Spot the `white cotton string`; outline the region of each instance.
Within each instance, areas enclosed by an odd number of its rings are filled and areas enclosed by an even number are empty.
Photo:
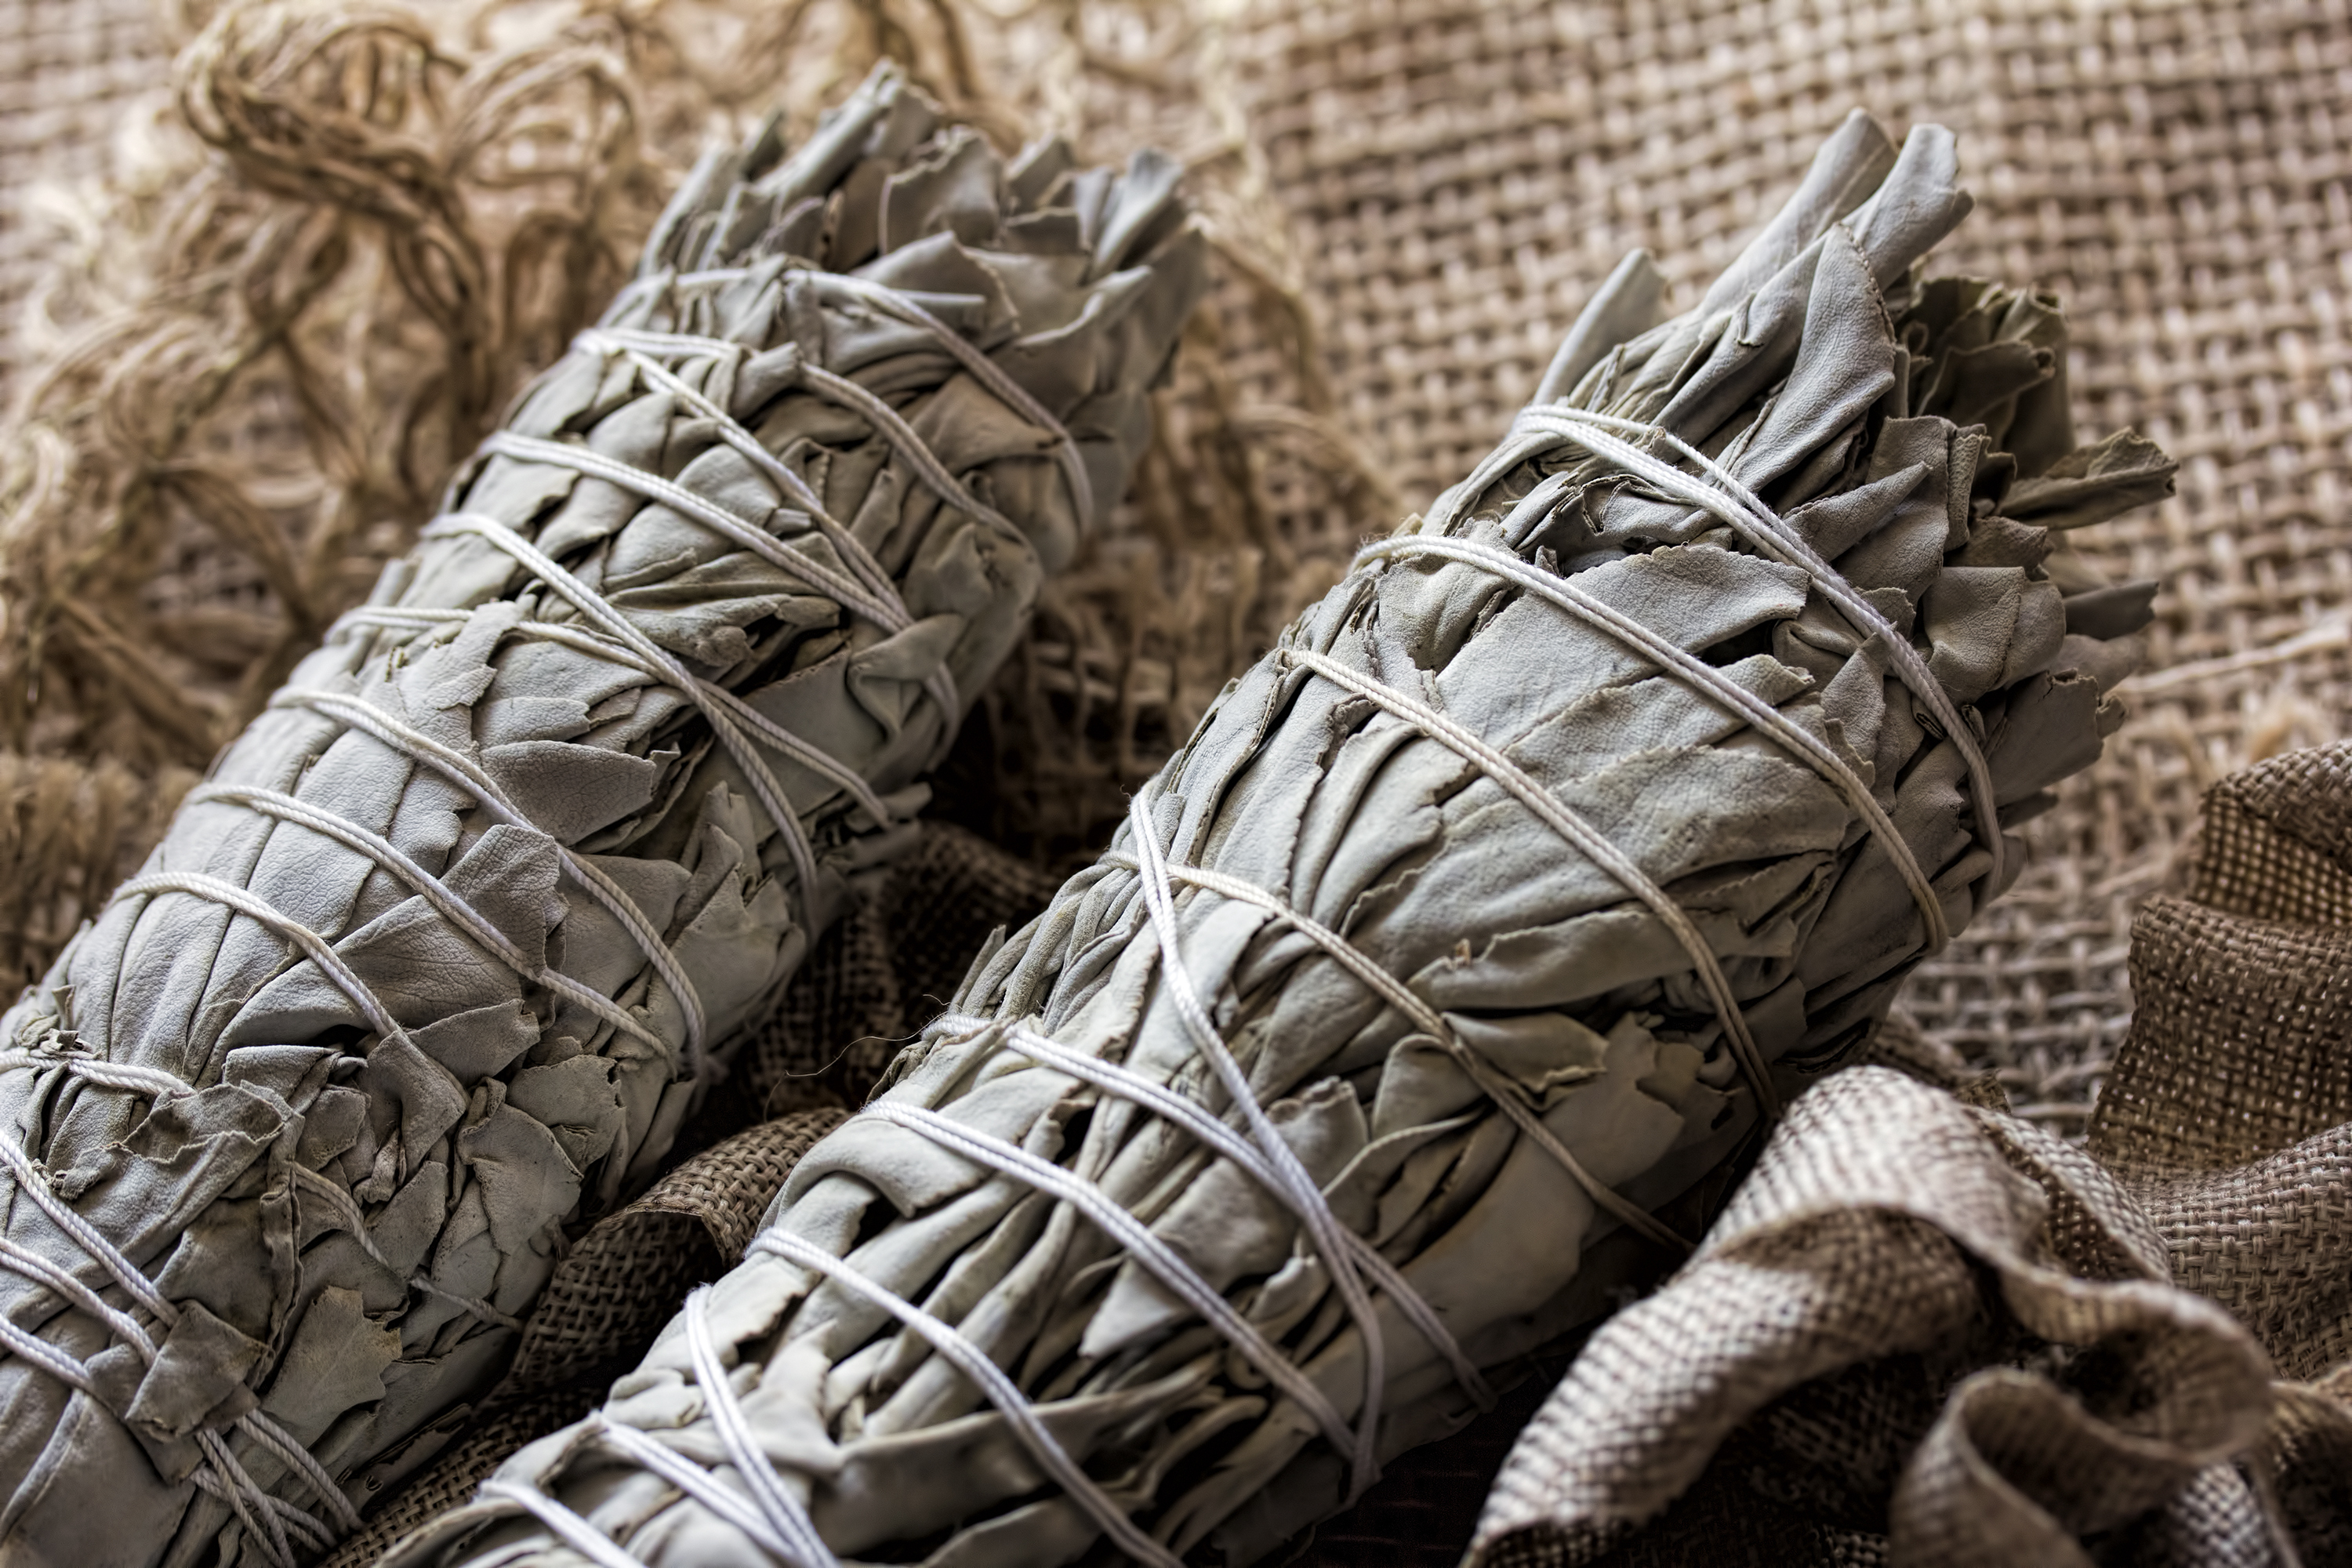
[[[308,1538],[308,1544],[315,1551],[332,1546],[337,1537],[311,1515],[263,1491],[251,1479],[219,1432],[201,1428],[193,1436],[199,1447],[206,1453],[215,1472],[228,1479],[233,1489],[232,1507],[239,1498],[258,1513],[283,1562],[289,1564],[299,1562],[287,1532],[289,1528]]]
[[[336,1515],[338,1522],[346,1533],[357,1531],[362,1521],[358,1511],[316,1458],[274,1420],[257,1410],[239,1418],[236,1425],[300,1476],[311,1491]]]
[[[887,826],[897,819],[888,805],[856,771],[786,730],[725,688],[693,677],[702,699],[717,704],[761,740],[835,782],[880,825]],[[524,639],[555,643],[640,672],[666,685],[673,685],[671,667],[639,658],[631,648],[597,631],[583,627],[528,620],[512,627],[509,635]],[[469,620],[473,612],[411,609],[363,605],[343,614],[328,630],[331,638],[361,626],[419,632]]]
[[[734,760],[785,843],[805,898],[814,900],[818,883],[814,852],[805,829],[772,772],[723,704],[709,699],[704,686],[634,627],[602,598],[498,520],[471,514],[448,514],[436,520],[422,533],[427,539],[467,535],[482,539],[520,563],[659,673],[658,677],[697,706],[729,754]]]
[[[296,1561],[278,1521],[278,1510],[302,1521],[310,1536],[323,1545],[333,1543],[333,1534],[310,1516],[283,1503],[266,1513],[273,1527],[267,1533],[259,1527],[248,1505],[249,1501],[277,1502],[263,1493],[215,1433],[200,1432],[196,1436],[213,1468],[200,1468],[190,1478],[200,1487],[226,1502],[262,1545],[274,1545],[279,1568],[293,1568]],[[84,1365],[47,1342],[0,1317],[0,1346],[95,1402],[100,1399]],[[214,1471],[225,1469],[235,1479],[224,1482]]]
[[[408,1043],[405,1032],[391,1016],[381,1000],[323,937],[239,886],[203,873],[163,872],[141,876],[122,884],[116,894],[119,899],[178,893],[218,903],[259,923],[294,943],[351,999],[380,1037]]]
[[[352,1000],[383,1038],[407,1040],[373,993],[320,936],[233,884],[198,874],[160,874],[123,884],[118,898],[178,892],[224,904],[291,940]],[[6,1139],[0,1139],[0,1160],[5,1160],[23,1188],[95,1258],[162,1320],[176,1322],[177,1312],[100,1235],[36,1181],[29,1157],[8,1148]],[[372,1240],[363,1215],[346,1192],[326,1178],[298,1165],[294,1172],[297,1183],[332,1203],[344,1225],[368,1256],[397,1279],[402,1276]],[[166,1087],[152,1080],[168,1077],[150,1069],[130,1069],[78,1058],[60,1058],[76,1076],[152,1093],[186,1092],[188,1085],[173,1079]],[[446,1300],[480,1319],[519,1331],[521,1322],[481,1301],[449,1292],[419,1273],[405,1281],[426,1294]],[[0,1070],[17,1064],[0,1058]]]
[[[708,1285],[690,1292],[684,1309],[686,1339],[706,1408],[732,1464],[744,1479],[772,1531],[792,1547],[786,1557],[800,1568],[838,1568],[835,1558],[818,1533],[803,1501],[787,1488],[749,1425],[714,1343],[707,1320]]]
[[[105,1302],[99,1294],[60,1264],[5,1237],[0,1237],[0,1264],[22,1277],[43,1283],[77,1308],[103,1323],[111,1333],[131,1344],[144,1363],[152,1365],[158,1352],[143,1326],[125,1312]]]
[[[500,521],[477,514],[446,514],[425,528],[423,537],[441,537],[463,533],[483,538],[521,563],[632,655],[636,666],[696,703],[742,764],[766,777],[766,768],[747,748],[739,753],[732,747],[745,743],[733,727],[742,723],[771,745],[842,786],[858,804],[885,826],[892,820],[891,813],[856,769],[781,726],[724,688],[691,675],[678,660],[662,649],[601,595]]]
[[[132,1346],[144,1363],[152,1366],[160,1352],[139,1321],[112,1306],[62,1265],[0,1236],[0,1262],[21,1275],[41,1280]],[[107,1063],[79,1056],[42,1056],[21,1050],[0,1054],[0,1072],[19,1068],[59,1067],[75,1077],[110,1087],[164,1097],[194,1092],[184,1081],[159,1070]],[[272,1418],[257,1410],[238,1417],[237,1425],[297,1471],[347,1531],[358,1528],[359,1515],[318,1461]],[[68,1232],[95,1263],[122,1284],[127,1275],[143,1282],[146,1278],[100,1237],[100,1252],[91,1250],[94,1227],[87,1236],[78,1228]],[[31,1179],[38,1184],[26,1189],[54,1220],[58,1214],[41,1200],[46,1194],[58,1203],[26,1154],[22,1163],[8,1162],[20,1184]],[[133,1292],[168,1328],[178,1321],[178,1310],[158,1292]],[[310,1174],[297,1165],[297,1175]]]
[[[915,430],[887,402],[857,383],[810,362],[793,342],[785,342],[770,351],[780,356],[789,373],[813,392],[860,415],[905,458],[921,479],[943,502],[977,519],[1016,542],[1026,537],[1019,526],[972,494],[968,486],[955,478]],[[613,341],[654,347],[662,352],[722,354],[750,353],[748,346],[727,340],[694,335],[602,328]]]
[[[584,351],[625,358],[645,378],[717,426],[720,438],[771,479],[814,521],[885,613],[879,622],[891,632],[904,629],[913,620],[894,581],[849,527],[832,516],[808,481],[741,426],[728,411],[650,355],[655,354],[723,358],[740,363],[753,353],[749,345],[722,339],[599,327],[588,329],[574,338],[575,345]]]
[[[1517,1086],[1461,1041],[1444,1016],[1341,935],[1256,885],[1187,865],[1171,864],[1170,877],[1227,898],[1261,906],[1298,931],[1447,1053],[1482,1091],[1507,1115],[1527,1137],[1558,1163],[1600,1207],[1649,1238],[1688,1254],[1696,1245],[1599,1181],[1550,1131]],[[1135,868],[1134,858],[1113,852],[1103,856],[1103,863]]]
[[[389,840],[341,816],[277,790],[234,784],[205,784],[186,795],[188,804],[218,803],[235,805],[310,829],[369,857],[428,902],[443,917],[509,967],[518,976],[577,1002],[621,1032],[660,1050],[666,1044],[636,1018],[603,994],[547,965],[535,965],[502,931]]]
[[[1107,1234],[1306,1411],[1337,1449],[1353,1451],[1359,1439],[1322,1391],[1151,1229],[1085,1179],[1016,1145],[954,1121],[929,1110],[883,1100],[870,1104],[861,1114],[917,1132],[972,1162],[994,1169],[1070,1205]]]
[[[404,1278],[374,1241],[363,1214],[351,1194],[330,1178],[298,1164],[293,1167],[294,1184],[315,1194],[331,1206],[342,1229],[351,1234],[366,1256],[396,1279]],[[487,1301],[446,1290],[420,1270],[404,1277],[407,1286],[459,1308],[475,1318],[519,1332],[525,1327],[521,1321],[499,1310]]]
[[[692,489],[577,443],[551,440],[501,430],[484,439],[478,450],[523,462],[564,468],[610,483],[672,510],[715,531],[814,589],[877,622],[887,621],[890,608],[855,580],[818,562]]]
[[[857,298],[927,331],[982,383],[1034,424],[1056,437],[1066,476],[1082,523],[1091,521],[1094,504],[1091,485],[1076,442],[1066,426],[985,353],[901,291],[871,280],[836,273],[799,271],[814,284],[821,297],[829,294]],[[688,289],[735,281],[750,275],[749,268],[717,268],[669,275],[670,286]]]
[[[161,1069],[105,1062],[87,1055],[18,1047],[0,1052],[0,1072],[20,1068],[68,1068],[77,1077],[106,1087],[152,1095],[184,1094],[195,1092],[184,1080]]]
[[[1167,864],[1143,793],[1130,801],[1129,820],[1143,894],[1160,945],[1163,979],[1193,1042],[1239,1110],[1307,1229],[1363,1339],[1366,1386],[1351,1457],[1350,1503],[1376,1480],[1378,1420],[1386,1377],[1384,1340],[1374,1307],[1339,1235],[1344,1230],[1331,1212],[1319,1186],[1274,1126],[1247,1079],[1203,1008],[1182,956]]]
[[[348,694],[313,688],[286,687],[271,697],[271,708],[306,708],[368,734],[469,791],[491,816],[510,826],[531,828],[530,820],[485,771],[472,760]],[[707,1023],[699,995],[674,953],[629,895],[606,873],[558,843],[553,847],[563,869],[615,918],[678,1000],[686,1018],[688,1068],[698,1077],[705,1068],[702,1052]]]
[[[814,390],[866,416],[943,502],[987,524],[1007,539],[1026,544],[1028,536],[1017,524],[972,493],[969,486],[955,478],[931,451],[919,435],[886,401],[854,381],[803,361],[799,373],[803,382]]]
[[[768,477],[801,506],[887,615],[879,623],[888,632],[898,633],[915,623],[896,583],[851,529],[832,515],[802,475],[779,458],[722,407],[644,352],[702,353],[719,352],[698,346],[707,342],[733,351],[730,357],[740,359],[750,354],[748,346],[717,340],[688,339],[614,329],[589,329],[574,342],[590,352],[621,354],[646,379],[716,426],[721,439]],[[951,732],[961,713],[961,697],[950,668],[941,661],[924,678],[924,688],[940,706],[944,728]],[[674,346],[680,342],[698,345],[688,350]],[[942,747],[951,742],[951,733],[942,738]]]
[[[770,1555],[793,1568],[842,1568],[799,1500],[786,1486],[752,1433],[711,1337],[706,1317],[707,1285],[689,1293],[682,1314],[698,1386],[728,1458],[752,1494],[740,1496],[712,1473],[643,1432],[593,1413],[587,1420],[582,1439],[609,1446],[738,1530]],[[583,1517],[540,1489],[501,1480],[482,1486],[482,1494],[520,1504],[593,1561],[617,1568],[644,1568],[640,1560]]]
[[[712,1473],[642,1431],[604,1419],[600,1412],[588,1417],[593,1439],[615,1449],[646,1470],[656,1476],[738,1530],[777,1560],[796,1568],[836,1568],[837,1561],[819,1539],[815,1553],[793,1548],[752,1502],[734,1491]]]
[[[53,1378],[91,1397],[96,1397],[86,1370],[80,1363],[45,1341],[18,1328],[5,1318],[0,1318],[0,1341],[12,1353],[48,1373]]]
[[[947,1014],[935,1024],[952,1034],[971,1037],[995,1029],[1007,1047],[1113,1094],[1136,1102],[1182,1129],[1239,1167],[1286,1207],[1294,1198],[1255,1145],[1189,1099],[1128,1068],[1076,1049],[1020,1024],[1005,1024],[968,1015]],[[1356,1232],[1341,1226],[1339,1237],[1357,1262],[1396,1303],[1409,1322],[1438,1351],[1465,1392],[1483,1411],[1494,1407],[1494,1392],[1429,1304],[1384,1256]]]
[[[1822,593],[1858,628],[1882,638],[1901,681],[1925,702],[1960,752],[1969,775],[1979,837],[1990,854],[1990,886],[2000,886],[2006,854],[1990,768],[1975,734],[1916,648],[1803,538],[1727,469],[1671,432],[1654,425],[1553,405],[1524,409],[1514,422],[1514,437],[1483,461],[1471,478],[1446,492],[1430,517],[1440,531],[1451,525],[1454,511],[1496,477],[1550,446],[1575,444],[1643,480],[1662,493],[1716,517],[1766,555],[1805,570]],[[1711,484],[1674,467],[1620,437],[1660,440],[1695,465]]]
[[[494,1478],[481,1483],[478,1491],[483,1498],[506,1501],[529,1512],[567,1545],[601,1568],[644,1568],[642,1562],[562,1503],[533,1488]]]
[[[1856,771],[1827,742],[1795,722],[1781,710],[1732,679],[1724,670],[1690,653],[1637,620],[1575,585],[1573,580],[1541,572],[1507,551],[1476,542],[1429,536],[1400,535],[1368,545],[1358,556],[1359,563],[1415,556],[1436,557],[1477,566],[1505,579],[1604,631],[1727,708],[1811,763],[1861,815],[1904,879],[1925,920],[1931,953],[1948,945],[1950,934],[1942,904],[1907,843]]]
[[[1651,909],[1692,960],[1739,1064],[1769,1117],[1777,1117],[1781,1107],[1769,1070],[1711,946],[1675,901],[1616,846],[1485,740],[1424,703],[1310,649],[1285,646],[1276,657],[1303,668],[1389,711],[1463,756]]]
[[[1639,464],[1638,475],[1654,483],[1682,481],[1687,500],[1719,517],[1756,546],[1805,570],[1822,592],[1854,625],[1882,638],[1903,682],[1926,701],[1960,752],[1969,773],[1979,835],[1990,855],[1990,885],[1999,887],[2003,878],[2005,847],[1989,763],[1974,731],[1909,639],[1897,632],[1881,611],[1860,594],[1806,540],[1725,468],[1671,433],[1652,426],[1579,410],[1555,408],[1532,410],[1534,426],[1568,430],[1599,455],[1622,462]],[[1745,523],[1724,508],[1717,493],[1622,440],[1610,443],[1611,450],[1601,449],[1604,430],[1658,437],[1696,464],[1746,510]]]
[[[1013,1431],[1051,1479],[1102,1528],[1118,1549],[1152,1568],[1184,1568],[1179,1558],[1142,1531],[1082,1468],[1038,1417],[1034,1406],[992,1360],[952,1326],[886,1289],[834,1256],[782,1230],[769,1230],[754,1239],[749,1251],[767,1253],[821,1273],[848,1291],[884,1310],[927,1340],[940,1355],[961,1371],[1003,1415]]]
[[[286,1568],[291,1568],[297,1560],[278,1513],[266,1505],[271,1500],[253,1488],[248,1478],[243,1485],[224,1482],[215,1493],[227,1503],[249,1533],[258,1538],[256,1545],[271,1548],[274,1560]],[[225,1468],[235,1461],[215,1434],[201,1431],[196,1434],[198,1445],[215,1467]],[[202,1487],[204,1471],[197,1471],[197,1484]],[[260,1505],[257,1523],[254,1505]]]
[[[28,1152],[9,1137],[0,1136],[0,1163],[5,1163],[21,1193],[25,1194],[93,1260],[100,1264],[129,1295],[166,1323],[177,1322],[178,1311],[156,1289],[152,1282],[85,1219],[56,1194]]]
[[[837,292],[855,296],[926,331],[982,384],[1032,424],[1053,434],[1080,526],[1091,521],[1095,506],[1090,479],[1075,438],[1064,423],[983,352],[903,293],[873,281],[842,274],[818,274],[816,281],[820,293]]]
[[[167,1326],[177,1323],[180,1312],[117,1248],[52,1191],[45,1173],[14,1140],[0,1136],[0,1163],[5,1163],[17,1188],[128,1293]],[[280,1519],[290,1520],[321,1545],[332,1543],[334,1533],[307,1513],[267,1497],[216,1433],[202,1430],[195,1435],[218,1476],[199,1468],[194,1479],[227,1502],[256,1537],[275,1547],[281,1568],[292,1568],[295,1560]],[[159,1352],[138,1321],[107,1304],[68,1270],[11,1241],[0,1249],[0,1265],[49,1287],[131,1344],[144,1363],[152,1365]],[[0,1316],[0,1346],[94,1400],[99,1398],[84,1366],[66,1352]],[[253,1412],[239,1423],[275,1448],[286,1434]],[[349,1501],[330,1482],[320,1495],[341,1514],[351,1514]],[[322,1477],[314,1464],[301,1472],[316,1490]],[[248,1502],[267,1504],[257,1522]],[[356,1527],[352,1514],[344,1528]]]

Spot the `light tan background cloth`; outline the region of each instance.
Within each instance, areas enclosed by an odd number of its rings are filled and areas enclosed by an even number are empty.
[[[2074,317],[2072,385],[2086,435],[2136,424],[2183,460],[2179,497],[2100,533],[2111,572],[2165,583],[2131,723],[2032,833],[2034,864],[2016,890],[1914,980],[1905,1000],[1934,1046],[1996,1073],[2026,1124],[2079,1140],[2104,1076],[2103,1150],[2155,1181],[2235,1168],[2316,1131],[2271,1112],[2341,1104],[2343,1031],[2301,1020],[2285,1055],[2309,1075],[2285,1090],[2231,1075],[2291,1022],[2256,1005],[2221,1045],[2194,1045],[2210,995],[2140,993],[2177,1044],[2111,1065],[2133,1008],[2126,944],[2135,910],[2167,882],[2186,892],[2198,796],[2235,766],[2344,732],[2352,701],[2352,11],[2336,0],[2049,5],[2046,0],[1622,0],[1617,4],[1255,0],[1184,6],[1091,0],[975,28],[983,68],[1020,73],[1032,119],[1075,128],[1102,154],[1150,137],[1187,152],[1228,245],[1226,280],[1169,410],[1170,441],[1145,495],[1044,611],[943,788],[943,813],[1045,862],[1097,836],[1255,644],[1329,579],[1357,539],[1420,504],[1493,443],[1588,292],[1628,247],[1645,244],[1685,289],[1723,264],[1849,107],[1953,126],[1979,208],[1942,261],[2037,283],[2064,297]],[[130,107],[195,18],[152,16],[142,0],[1,1],[0,124],[0,299],[36,300],[42,259],[105,247],[107,231],[42,216],[100,210],[26,195],[77,177],[145,123]],[[193,757],[142,756],[34,727],[0,761],[0,937],[15,967],[35,966],[159,826]],[[836,940],[747,1070],[760,1110],[785,1106],[786,1076],[847,1050],[834,1086],[853,1092],[910,1018],[958,932],[929,933],[910,970],[872,917]],[[200,537],[163,551],[113,602],[147,615],[227,605],[263,618],[287,609],[236,542]],[[2299,830],[2263,840],[2258,917],[2340,922],[2340,838]],[[2257,1319],[2278,1292],[2264,1253],[2214,1240],[2169,1249],[2170,1268]],[[1042,884],[944,832],[933,881],[1013,913]],[[724,1215],[663,1232],[681,1281],[740,1241]],[[1385,1562],[1449,1562],[1466,1531],[1432,1518],[1420,1538],[1387,1537]],[[570,1310],[625,1355],[641,1296]],[[2029,1258],[2033,1230],[2015,1215],[1958,1245],[1999,1273],[1985,1235]],[[2142,943],[2205,940],[2179,905],[2156,903]],[[0,359],[20,386],[58,330],[34,325]],[[2319,1376],[2335,1352],[2297,1352],[2256,1323],[2287,1376]],[[194,694],[234,693],[236,671],[190,670]],[[924,6],[852,6],[919,31]],[[2218,1081],[2252,1100],[2198,1100]],[[2129,1189],[2159,1230],[2161,1202]]]

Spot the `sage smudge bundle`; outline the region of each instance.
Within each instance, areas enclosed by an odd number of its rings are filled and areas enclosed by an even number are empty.
[[[966,706],[1013,644],[1039,586],[1120,491],[1150,434],[1149,392],[1204,285],[1202,247],[1175,195],[1175,163],[1147,153],[1120,171],[1082,168],[1053,140],[1010,163],[884,68],[788,156],[774,126],[694,171],[611,310],[520,398],[417,545],[300,668],[187,801],[156,853],[0,1024],[0,1150],[7,1194],[0,1263],[0,1555],[13,1562],[294,1564],[355,1523],[354,1505],[431,1456],[441,1419],[495,1379],[572,1226],[652,1173],[730,1042],[897,843]]]
[[[2103,584],[2062,537],[2165,491],[2172,464],[2130,434],[2078,447],[2066,411],[2063,317],[2049,299],[1983,282],[1920,279],[1916,263],[1968,211],[1948,133],[1922,126],[1900,150],[1860,115],[1827,144],[1798,194],[1688,314],[1659,323],[1659,275],[1637,255],[1591,302],[1507,440],[1421,521],[1379,543],[1226,694],[1135,806],[1114,847],[1021,933],[992,944],[874,1102],[802,1160],[740,1268],[694,1299],[596,1415],[521,1450],[462,1509],[396,1550],[396,1565],[919,1562],[944,1568],[1116,1562],[1252,1563],[1361,1490],[1388,1457],[1457,1428],[1530,1352],[1601,1314],[1678,1254],[1780,1104],[1862,1041],[1907,967],[1957,931],[2019,868],[2011,827],[2099,752],[2151,589]]]

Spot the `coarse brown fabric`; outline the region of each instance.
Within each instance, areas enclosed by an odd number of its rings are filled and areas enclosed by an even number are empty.
[[[110,143],[160,84],[170,53],[150,0],[0,0],[0,388],[21,354],[16,316],[55,266],[58,246],[99,244],[95,232],[74,233],[69,217],[72,189],[105,170]]]
[[[1486,1501],[1473,1555],[1482,1568],[1707,1562],[1810,1564],[1885,1559],[1930,1565],[2105,1563],[2270,1565],[2338,1561],[2352,1525],[2344,1463],[2352,1432],[2352,1018],[2344,1001],[2352,929],[2341,917],[2352,861],[2352,742],[2276,757],[2213,790],[2186,896],[2153,900],[2136,924],[2131,959],[2140,1007],[2082,1150],[2032,1124],[1874,1065],[1842,1074],[1798,1101],[1698,1253],[1664,1288],[1600,1329],[1519,1439]]]

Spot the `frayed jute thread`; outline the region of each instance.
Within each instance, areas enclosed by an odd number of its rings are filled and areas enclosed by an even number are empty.
[[[83,249],[40,297],[42,352],[23,366],[0,463],[0,749],[135,784],[141,809],[115,812],[106,867],[135,868],[186,784],[413,536],[445,478],[523,382],[603,306],[692,156],[781,104],[791,134],[885,54],[952,110],[1009,144],[1054,128],[1112,155],[1146,138],[1183,148],[1220,264],[1220,290],[1189,331],[1137,494],[1046,602],[941,783],[942,812],[1047,862],[1087,848],[1223,686],[1343,563],[1355,518],[1391,519],[1397,494],[1338,424],[1299,276],[1213,39],[1175,9],[1139,8],[1129,20],[1182,38],[1191,67],[1150,67],[1075,4],[999,12],[961,0],[799,0],[781,7],[593,5],[530,16],[486,0],[416,13],[388,6],[244,2],[176,16],[187,32],[150,160],[87,198],[110,244]],[[27,837],[0,845],[0,918],[15,977],[31,980],[121,871],[93,871],[92,823],[69,851]],[[1228,366],[1252,366],[1246,395]]]

